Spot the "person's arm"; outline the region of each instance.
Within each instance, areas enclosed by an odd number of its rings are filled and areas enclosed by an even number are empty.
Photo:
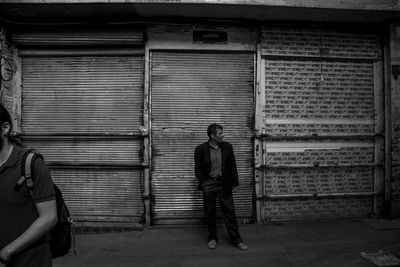
[[[56,201],[54,200],[47,201],[34,204],[38,212],[38,218],[32,223],[30,227],[17,238],[13,241],[4,247],[0,252],[0,257],[4,260],[9,261],[11,257],[45,235],[57,222],[57,216]]]
[[[202,166],[201,159],[201,151],[200,147],[196,147],[195,152],[194,159],[195,157],[195,175],[198,181],[199,185],[199,188],[202,184],[205,176],[204,173]]]
[[[0,259],[0,267],[4,267],[2,266],[6,267],[6,264],[9,262],[1,258]]]
[[[232,184],[235,189],[239,186],[238,175],[236,161],[232,145],[230,145],[230,153],[231,157],[230,162],[231,160],[232,176],[233,182]]]
[[[0,257],[8,261],[14,255],[30,245],[45,235],[57,222],[57,214],[56,201],[54,195],[54,186],[47,166],[41,157],[38,157],[35,161],[32,175],[34,184],[32,196],[38,216],[26,230],[17,237],[17,238],[0,250]]]

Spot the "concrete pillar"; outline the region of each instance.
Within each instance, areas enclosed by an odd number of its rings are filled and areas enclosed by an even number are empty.
[[[386,65],[389,72],[386,79],[386,100],[390,97],[390,101],[385,103],[385,109],[390,109],[390,114],[386,113],[386,119],[387,129],[386,134],[387,139],[391,134],[391,147],[390,154],[386,153],[387,156],[386,165],[385,194],[385,203],[386,217],[391,218],[400,218],[400,22],[390,24],[389,38],[387,48],[388,52],[386,57],[387,63]],[[391,158],[390,162],[387,161]]]

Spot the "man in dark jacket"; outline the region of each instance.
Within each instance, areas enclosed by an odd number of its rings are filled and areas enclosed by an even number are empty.
[[[207,128],[207,133],[209,137],[208,141],[196,147],[195,152],[195,174],[198,181],[198,190],[203,191],[203,202],[205,215],[208,228],[208,247],[215,250],[218,239],[216,225],[216,201],[218,197],[221,207],[226,228],[232,242],[241,250],[248,250],[247,246],[242,240],[239,233],[236,218],[232,193],[232,190],[237,188],[239,184],[235,158],[232,145],[227,142],[223,142],[223,127],[218,124],[212,124]]]

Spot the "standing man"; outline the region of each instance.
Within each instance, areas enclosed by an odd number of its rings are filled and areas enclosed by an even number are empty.
[[[196,147],[195,152],[195,174],[198,181],[198,190],[203,191],[203,202],[205,215],[208,228],[208,249],[215,249],[218,241],[216,222],[216,200],[219,200],[223,215],[224,222],[230,238],[233,243],[241,250],[247,250],[248,246],[241,239],[238,229],[233,200],[232,190],[237,188],[239,184],[235,158],[232,145],[227,142],[223,142],[223,127],[218,124],[212,124],[208,127],[207,132],[209,139],[208,141]]]

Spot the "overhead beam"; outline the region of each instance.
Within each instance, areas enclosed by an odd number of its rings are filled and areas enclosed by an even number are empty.
[[[341,0],[178,0],[159,0],[155,2],[154,0],[113,0],[112,3],[117,4],[121,3],[126,4],[151,4],[155,5],[160,4],[193,4],[236,5],[270,6],[273,7],[295,7],[318,8],[341,9],[368,10],[380,10],[393,11],[400,10],[397,0],[349,0],[345,1]],[[17,4],[89,4],[111,3],[109,0],[19,0]],[[16,0],[0,0],[0,3],[15,4]]]

